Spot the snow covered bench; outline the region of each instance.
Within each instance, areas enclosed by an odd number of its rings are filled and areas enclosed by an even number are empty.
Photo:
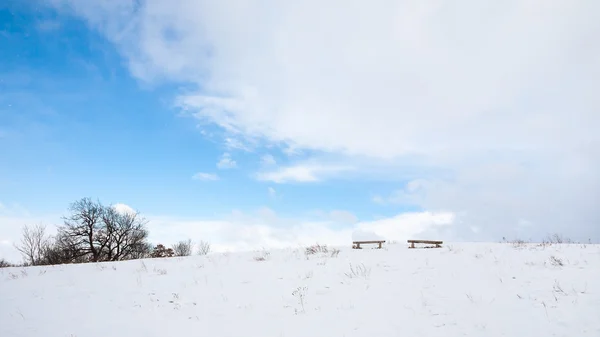
[[[441,246],[443,243],[443,241],[422,240],[421,240],[407,240],[408,243],[410,243],[410,247],[408,248],[415,248],[415,244],[428,244],[435,245],[435,248],[441,248]]]
[[[382,244],[385,243],[385,240],[373,240],[371,241],[353,241],[353,249],[363,249],[359,246],[362,244],[378,244],[378,249],[380,249],[382,248]]]

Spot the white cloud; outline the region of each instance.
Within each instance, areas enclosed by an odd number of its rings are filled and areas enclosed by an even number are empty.
[[[327,220],[314,221],[304,220],[300,218],[286,218],[280,217],[273,211],[264,207],[253,214],[247,214],[240,212],[233,212],[231,216],[216,220],[184,219],[165,217],[150,217],[150,239],[154,242],[175,242],[186,238],[209,241],[217,251],[238,251],[264,248],[282,248],[313,244],[317,242],[324,244],[350,246],[355,233],[371,233],[387,240],[404,240],[417,236],[422,233],[434,238],[447,239],[453,237],[451,232],[453,216],[448,213],[409,213],[390,218],[361,222],[351,225],[341,227],[333,221]],[[340,214],[345,211],[336,211]]]
[[[327,177],[331,177],[343,172],[352,170],[352,168],[347,166],[332,166],[308,163],[303,164],[298,164],[293,166],[279,167],[271,171],[266,171],[257,173],[256,178],[261,181],[268,181],[276,183],[280,183],[299,182],[304,183],[317,182]]]
[[[523,217],[532,223],[526,235],[561,229],[573,235],[599,237],[599,215],[594,200],[600,200],[600,132],[600,102],[596,93],[600,83],[600,26],[598,1],[574,1],[512,0],[500,2],[405,1],[352,4],[342,0],[325,3],[312,0],[271,2],[266,6],[253,6],[244,1],[133,1],[103,2],[51,0],[61,8],[68,8],[85,19],[117,45],[135,76],[149,82],[171,81],[195,85],[203,90],[181,95],[176,102],[200,120],[215,123],[228,131],[235,146],[244,147],[240,140],[262,140],[294,150],[313,150],[350,156],[365,156],[384,166],[411,155],[446,174],[431,178],[413,202],[426,209],[449,209],[464,216],[465,230],[475,221],[482,235],[509,230]],[[290,167],[258,175],[267,181],[317,181],[326,177],[306,167]]]
[[[227,149],[234,150],[240,150],[248,152],[252,152],[252,148],[256,145],[246,142],[242,142],[241,140],[235,138],[227,137],[226,136],[224,144]]]
[[[228,153],[224,153],[217,164],[218,169],[228,169],[235,168],[237,165],[236,161],[232,159],[230,154]]]
[[[112,206],[117,212],[118,212],[122,214],[136,214],[137,212],[131,207],[125,204],[121,203],[118,203]]]
[[[352,213],[348,211],[342,210],[334,210],[329,213],[329,215],[330,219],[335,222],[347,225],[352,225],[358,222],[358,217]]]
[[[261,157],[261,164],[266,166],[275,165],[276,163],[276,161],[274,157],[270,154],[266,154]]]
[[[214,181],[219,180],[219,177],[215,174],[199,172],[192,176],[192,179],[202,181]]]

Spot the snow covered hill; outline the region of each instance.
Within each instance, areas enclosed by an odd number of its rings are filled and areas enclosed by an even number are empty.
[[[441,249],[408,249],[405,244],[393,244],[381,250],[343,248],[339,254],[329,252],[306,255],[303,248],[277,251],[139,260],[125,262],[0,269],[0,337],[147,337],[156,336],[264,337],[405,336],[518,336],[529,337],[568,336],[600,336],[600,246],[575,244],[549,246],[498,244],[447,244]]]

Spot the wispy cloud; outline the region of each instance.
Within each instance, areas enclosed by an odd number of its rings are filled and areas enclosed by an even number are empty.
[[[215,174],[199,172],[195,174],[192,177],[193,180],[204,181],[214,181],[219,180],[219,177]]]
[[[270,154],[266,154],[261,157],[261,164],[266,166],[275,165],[276,163],[276,161],[274,157]]]
[[[48,32],[55,31],[61,28],[62,26],[61,22],[56,20],[52,20],[46,19],[47,20],[42,20],[38,21],[36,26],[38,30],[45,32]]]
[[[277,193],[275,189],[272,187],[268,187],[268,189],[267,190],[270,198],[275,198],[277,197]]]
[[[260,172],[256,174],[256,179],[260,181],[268,181],[276,183],[284,183],[295,182],[304,183],[317,182],[325,178],[334,177],[341,172],[352,170],[352,167],[346,166],[333,166],[314,164],[296,164],[298,165],[283,167],[279,167],[273,170],[264,172]]]
[[[230,150],[240,150],[248,152],[252,152],[252,148],[248,143],[241,140],[237,138],[227,137],[225,139],[225,147]]]
[[[232,159],[231,155],[228,153],[224,153],[221,157],[216,166],[220,169],[231,169],[237,167],[237,165],[236,161]]]

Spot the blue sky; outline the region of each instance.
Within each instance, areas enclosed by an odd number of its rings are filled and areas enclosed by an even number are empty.
[[[2,157],[7,159],[0,169],[3,187],[0,200],[25,205],[33,211],[50,212],[65,208],[72,201],[84,196],[97,197],[108,203],[126,203],[140,210],[187,216],[212,216],[235,209],[250,210],[263,206],[275,207],[281,212],[292,214],[320,208],[325,204],[330,208],[350,208],[365,218],[390,211],[370,203],[370,195],[389,189],[386,183],[345,183],[327,182],[320,184],[280,186],[254,180],[251,175],[259,169],[261,156],[268,154],[284,164],[287,160],[279,149],[258,149],[250,153],[228,148],[223,144],[208,139],[200,132],[218,132],[214,126],[197,127],[198,123],[179,115],[170,102],[178,89],[168,85],[151,87],[142,85],[130,76],[115,48],[99,35],[89,30],[81,20],[61,16],[50,10],[41,11],[21,6],[2,10],[3,34],[3,50],[0,70],[3,75],[1,126],[5,136],[0,148]],[[236,168],[221,170],[216,165],[223,154],[228,152],[236,163]],[[195,181],[191,178],[197,171],[219,175],[219,181]],[[268,187],[274,188],[280,199],[271,198]]]
[[[416,8],[406,1],[360,7],[326,8],[311,0],[301,4],[286,1],[251,7],[237,0],[225,3],[173,1],[82,2],[73,0],[9,1],[0,5],[0,221],[0,252],[5,255],[23,223],[57,224],[69,203],[86,195],[108,203],[124,203],[150,217],[152,228],[168,242],[194,235],[207,237],[225,249],[288,245],[318,239],[344,243],[357,228],[398,240],[417,235],[459,240],[497,240],[504,236],[536,239],[557,231],[580,239],[597,238],[599,216],[593,201],[599,199],[598,104],[596,97],[599,43],[588,39],[600,32],[600,25],[590,13],[598,12],[596,2],[586,0],[566,9],[563,4],[541,9],[533,21],[529,8],[515,0],[500,10],[496,5],[465,1],[453,15],[440,4]],[[364,24],[354,25],[358,15]]]

